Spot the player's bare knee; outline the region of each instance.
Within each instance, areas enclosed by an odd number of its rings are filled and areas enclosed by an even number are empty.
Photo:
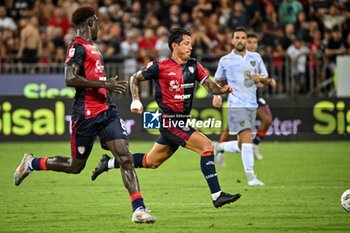
[[[212,143],[209,141],[204,143],[203,143],[201,147],[201,151],[200,154],[205,153],[212,152],[214,151],[214,147]]]
[[[74,174],[78,174],[83,170],[85,166],[72,166],[72,168],[71,166],[69,170],[68,168],[68,173]]]
[[[74,174],[79,174],[84,168],[86,164],[86,161],[80,160],[72,160],[72,159],[68,162],[70,163],[68,168],[66,170],[67,173]]]

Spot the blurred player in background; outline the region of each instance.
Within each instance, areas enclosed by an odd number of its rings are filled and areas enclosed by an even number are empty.
[[[117,78],[106,79],[102,57],[99,51],[93,46],[93,42],[97,39],[99,22],[93,8],[87,7],[80,7],[72,14],[72,21],[76,27],[77,32],[77,36],[71,43],[67,51],[65,63],[65,78],[67,86],[75,87],[76,93],[73,105],[72,118],[71,158],[60,156],[38,158],[29,153],[25,154],[21,162],[14,175],[14,181],[16,186],[20,185],[24,178],[35,170],[48,170],[73,174],[78,174],[83,170],[90,154],[97,135],[100,137],[102,147],[111,151],[120,165],[123,182],[129,193],[133,210],[132,221],[138,223],[151,223],[155,222],[156,218],[147,212],[140,190],[136,173],[133,164],[132,156],[129,150],[128,143],[128,137],[122,120],[114,104],[111,103],[106,91],[109,90],[118,93],[125,93],[127,81],[118,81]]]
[[[260,97],[260,93],[257,87],[256,94],[258,106],[257,111],[257,116],[260,120],[260,124],[257,129],[257,131],[253,140],[253,151],[255,159],[262,160],[263,158],[262,154],[260,153],[258,145],[265,137],[268,129],[272,122],[273,117],[270,109],[267,104],[266,100]],[[216,160],[219,166],[223,166],[224,158],[224,151],[232,152],[240,152],[240,148],[238,146],[238,140],[229,143],[224,150],[225,145],[223,142],[228,141],[229,137],[229,129],[227,128],[220,136],[219,143],[222,143],[218,145],[215,149],[216,149]],[[256,52],[258,47],[258,39],[256,35],[251,33],[247,35],[247,42],[246,47],[248,51],[252,52]],[[268,83],[274,88],[276,85],[276,81],[273,79],[268,79]],[[214,99],[218,97],[214,97],[212,101],[221,101]],[[259,87],[262,85],[258,82],[257,86]]]
[[[161,115],[161,122],[178,122],[177,126],[164,127],[161,123],[160,130],[160,135],[154,144],[152,149],[147,153],[134,154],[134,164],[136,168],[149,168],[154,169],[158,167],[172,155],[181,146],[196,152],[200,155],[200,163],[201,169],[209,187],[214,206],[217,208],[221,206],[235,201],[240,198],[240,194],[236,194],[232,195],[221,191],[217,175],[214,161],[213,146],[211,141],[207,137],[190,126],[182,127],[179,122],[185,123],[189,120],[196,81],[200,83],[212,94],[221,94],[228,93],[233,89],[228,85],[220,86],[209,78],[208,74],[197,60],[190,58],[192,49],[190,32],[184,29],[174,29],[170,32],[168,44],[171,51],[171,58],[160,61],[156,61],[149,63],[147,67],[132,75],[130,81],[130,86],[133,100],[131,104],[131,111],[140,114],[143,112],[143,107],[139,97],[139,83],[148,80],[154,80],[156,85],[155,92],[155,99],[163,114],[153,116],[157,118]],[[120,166],[117,160],[106,155],[103,155],[101,160],[92,175],[92,180],[96,179],[97,176],[111,168],[119,168]]]
[[[265,65],[260,55],[255,52],[251,52],[246,49],[247,39],[247,34],[245,28],[239,27],[234,30],[232,42],[234,49],[230,54],[226,55],[220,59],[217,70],[215,74],[215,79],[222,85],[227,83],[233,88],[233,92],[229,94],[228,100],[229,112],[229,123],[230,133],[238,135],[238,141],[233,141],[222,143],[216,145],[215,151],[231,151],[231,148],[237,145],[241,152],[243,165],[247,178],[249,186],[260,186],[264,185],[261,181],[257,179],[254,170],[254,166],[253,141],[252,132],[255,128],[255,123],[256,113],[258,105],[256,99],[257,84],[261,83],[266,84],[270,82]],[[221,107],[222,101],[221,96],[213,96],[213,105],[216,107]]]

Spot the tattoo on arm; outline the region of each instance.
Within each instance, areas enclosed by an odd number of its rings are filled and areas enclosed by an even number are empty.
[[[130,77],[130,89],[133,101],[134,100],[139,100],[139,85],[140,81],[145,81],[145,79],[142,74],[141,70],[138,71]]]
[[[221,86],[220,84],[222,83],[217,83],[217,82],[212,80],[209,78],[208,78],[204,81],[203,85],[209,93],[216,95],[218,95],[222,94],[220,88],[221,90]]]

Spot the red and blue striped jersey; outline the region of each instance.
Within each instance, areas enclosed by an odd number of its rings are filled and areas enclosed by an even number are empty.
[[[69,46],[67,50],[65,64],[68,65],[75,65],[79,67],[79,75],[84,77],[89,80],[95,80],[106,81],[106,77],[104,69],[102,56],[100,52],[89,42],[80,37],[76,37]],[[83,88],[79,87],[74,89],[76,89],[76,93],[74,98],[72,115],[73,119],[78,119],[84,117],[85,119],[89,119],[94,117],[109,108],[109,101],[107,95],[106,88]]]
[[[142,69],[142,75],[147,80],[155,80],[155,99],[160,109],[165,113],[175,113],[190,114],[192,106],[192,103],[195,86],[195,81],[202,83],[208,76],[208,74],[199,62],[192,58],[183,64],[177,64],[173,59],[168,59],[161,61],[154,61],[149,63],[147,67]]]

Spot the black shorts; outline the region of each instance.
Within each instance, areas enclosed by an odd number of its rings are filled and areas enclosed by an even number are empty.
[[[123,139],[128,140],[128,135],[124,125],[123,121],[120,117],[115,107],[110,107],[109,109],[101,113],[95,117],[87,120],[85,119],[81,119],[77,120],[72,123],[71,148],[71,154],[72,158],[81,159],[87,159],[90,154],[93,147],[94,142],[97,136],[99,136],[102,148],[108,150],[108,149],[105,143],[112,140],[119,139]]]
[[[158,137],[156,142],[163,145],[168,145],[173,148],[173,147],[177,149],[180,145],[184,147],[192,134],[196,131],[193,127],[189,126],[190,127],[181,127],[183,128],[177,127],[161,127],[160,130],[160,134],[162,134]]]

